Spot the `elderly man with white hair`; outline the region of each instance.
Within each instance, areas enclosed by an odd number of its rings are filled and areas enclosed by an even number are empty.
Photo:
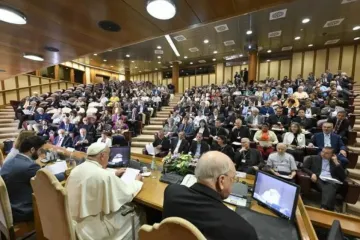
[[[304,91],[304,87],[303,86],[299,86],[297,92],[296,92],[292,95],[294,98],[301,99],[305,99],[309,98],[308,93]]]
[[[267,162],[267,166],[272,174],[294,181],[294,176],[295,178],[297,168],[296,163],[294,157],[290,154],[286,152],[287,147],[286,144],[282,143],[278,143],[277,146],[277,152],[271,153],[268,158]]]
[[[221,152],[215,151],[211,151],[204,154],[198,161],[195,171],[197,182],[189,188],[187,186],[174,184],[168,186],[165,190],[164,195],[163,218],[172,217],[180,217],[186,219],[197,227],[207,239],[220,239],[224,240],[238,238],[249,240],[258,239],[254,228],[238,214],[227,207],[222,201],[230,195],[236,172],[234,164],[230,158]]]
[[[141,175],[138,175],[133,181],[123,181],[120,177],[125,172],[124,168],[114,171],[106,170],[110,153],[110,148],[104,143],[94,143],[88,148],[86,161],[73,169],[66,183],[66,188],[68,195],[70,213],[73,220],[77,223],[75,227],[79,239],[95,240],[106,239],[131,239],[131,218],[130,214],[125,216],[121,214],[124,205],[132,201],[133,199],[142,188]],[[139,218],[136,216],[136,227],[139,228]]]

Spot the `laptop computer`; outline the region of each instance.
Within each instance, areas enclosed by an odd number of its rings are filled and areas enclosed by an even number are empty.
[[[108,165],[107,167],[112,168],[124,167],[128,167],[128,166],[130,162],[131,151],[130,146],[122,146],[120,147],[111,147],[110,150],[110,155]]]

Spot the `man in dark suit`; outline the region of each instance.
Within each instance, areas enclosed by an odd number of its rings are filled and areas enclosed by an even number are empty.
[[[233,182],[231,179],[235,179],[236,171],[233,163],[225,154],[218,152],[212,151],[203,155],[198,162],[195,171],[197,182],[189,188],[185,186],[176,184],[171,184],[166,188],[164,193],[163,218],[172,217],[180,217],[194,224],[205,237],[207,239],[225,240],[239,238],[249,240],[254,240],[258,239],[254,228],[238,214],[227,207],[222,201],[230,195]],[[219,174],[223,169],[227,169],[229,171]]]
[[[79,129],[80,135],[76,136],[74,140],[74,147],[76,150],[85,152],[85,148],[90,145],[93,141],[93,139],[89,134],[88,136],[86,129],[84,128]]]
[[[249,138],[242,138],[241,140],[242,148],[238,151],[235,154],[234,161],[236,165],[236,168],[238,171],[245,172],[248,174],[255,175],[257,170],[261,170],[264,165],[264,161],[262,156],[259,150],[252,148],[250,148],[250,142]]]
[[[155,139],[153,143],[153,147],[161,151],[162,152],[166,152],[166,155],[169,150],[170,150],[171,146],[169,139],[165,137],[164,132],[165,131],[161,130],[155,135]]]
[[[187,155],[189,148],[189,144],[185,137],[185,133],[182,131],[178,133],[178,136],[179,138],[173,141],[172,140],[171,153],[173,154],[182,153],[186,153]]]
[[[70,123],[70,119],[67,117],[66,116],[59,126],[59,129],[64,129],[66,133],[74,132],[76,128],[74,124]]]
[[[87,135],[91,136],[92,139],[94,139],[96,134],[96,130],[93,124],[89,123],[89,119],[86,117],[83,118],[83,124],[79,127],[85,129],[87,134]]]
[[[276,110],[276,114],[275,115],[271,115],[268,119],[268,123],[272,125],[270,126],[273,127],[273,125],[277,125],[286,129],[289,127],[289,118],[285,115],[283,115],[283,109],[282,107],[278,107]]]
[[[74,146],[73,145],[73,142],[71,137],[65,133],[65,129],[59,129],[58,131],[58,135],[59,136],[55,137],[54,142],[53,144],[60,147],[65,147],[65,148]]]
[[[348,163],[346,148],[340,136],[334,133],[333,132],[333,124],[331,123],[326,122],[322,124],[322,128],[323,132],[314,134],[313,138],[312,139],[312,143],[310,143],[310,146],[314,146],[318,147],[318,151],[320,152],[324,147],[331,147],[334,149],[334,153],[337,154],[337,158],[341,163],[344,168],[345,168]]]
[[[205,102],[201,102],[198,111],[201,111],[203,115],[208,116],[210,114],[210,110],[209,107],[206,107]]]
[[[204,153],[210,150],[210,148],[208,144],[204,141],[203,142],[203,137],[201,133],[198,133],[196,136],[196,141],[193,141],[190,147],[189,151],[193,157],[195,156],[199,157]]]
[[[346,178],[346,174],[344,169],[341,165],[339,161],[334,153],[334,150],[330,147],[324,147],[319,155],[313,155],[308,157],[304,162],[302,170],[309,175],[316,188],[322,192],[321,208],[329,210],[334,210],[335,204],[336,195],[337,191],[341,185],[333,182],[327,181],[322,180],[321,178],[326,177],[334,178],[341,182],[343,182]]]
[[[333,132],[338,135],[342,137],[342,139],[346,138],[348,133],[350,124],[348,119],[346,119],[346,112],[344,111],[339,111],[337,114],[337,116],[333,118],[329,117],[327,121],[327,122],[332,123],[334,127]]]
[[[193,137],[194,129],[193,124],[191,123],[189,123],[189,118],[186,116],[185,116],[182,121],[182,122],[178,128],[178,132],[184,132],[186,137]]]
[[[13,158],[6,161],[2,167],[0,173],[6,185],[9,196],[14,223],[29,221],[33,221],[32,188],[30,184],[30,179],[36,175],[36,173],[41,167],[34,162],[39,158],[38,153],[41,151],[45,141],[38,136],[34,136],[25,139],[20,146],[19,153]],[[59,181],[65,180],[64,172],[56,175]]]
[[[308,118],[313,118],[317,119],[320,115],[320,108],[316,107],[312,107],[312,102],[309,100],[308,99],[305,103],[305,116]]]
[[[247,86],[248,82],[248,71],[246,67],[244,70],[243,77],[243,79],[245,83],[245,86]],[[255,79],[250,79],[252,81]]]
[[[310,130],[314,127],[315,127],[311,118],[306,118],[305,114],[305,110],[303,109],[299,109],[298,112],[297,117],[296,117],[291,121],[299,123],[305,130]]]
[[[221,135],[227,136],[228,134],[226,130],[222,127],[222,123],[220,119],[217,119],[215,122],[215,128],[212,128],[210,132],[210,137],[214,138],[215,137]]]
[[[236,119],[235,121],[235,125],[232,130],[230,134],[231,137],[230,138],[231,142],[240,142],[242,138],[250,138],[250,132],[248,127],[246,126],[242,126],[242,120],[240,119]]]

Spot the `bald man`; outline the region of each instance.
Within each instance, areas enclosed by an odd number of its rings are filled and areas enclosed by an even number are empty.
[[[269,171],[273,174],[277,176],[287,176],[289,180],[293,181],[296,174],[297,167],[296,164],[294,157],[290,154],[286,152],[287,147],[286,144],[282,143],[278,143],[276,149],[277,147],[277,152],[271,153],[268,158],[267,163],[268,168],[269,166]]]
[[[172,217],[180,217],[189,221],[199,229],[207,239],[219,239],[223,240],[240,238],[249,240],[258,239],[255,231],[253,227],[239,215],[230,209],[221,201],[230,195],[236,172],[233,162],[227,155],[217,151],[210,151],[201,156],[198,162],[195,171],[195,175],[198,182],[189,188],[182,185],[173,184],[168,186],[165,190],[164,195],[163,218]]]

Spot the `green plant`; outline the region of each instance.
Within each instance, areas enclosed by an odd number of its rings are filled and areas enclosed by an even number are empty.
[[[192,164],[191,164],[193,160],[192,156],[188,154],[183,154],[179,155],[169,155],[164,158],[163,157],[164,169],[167,172],[174,172],[180,175],[184,176],[188,174],[193,174],[194,170],[194,168]]]

